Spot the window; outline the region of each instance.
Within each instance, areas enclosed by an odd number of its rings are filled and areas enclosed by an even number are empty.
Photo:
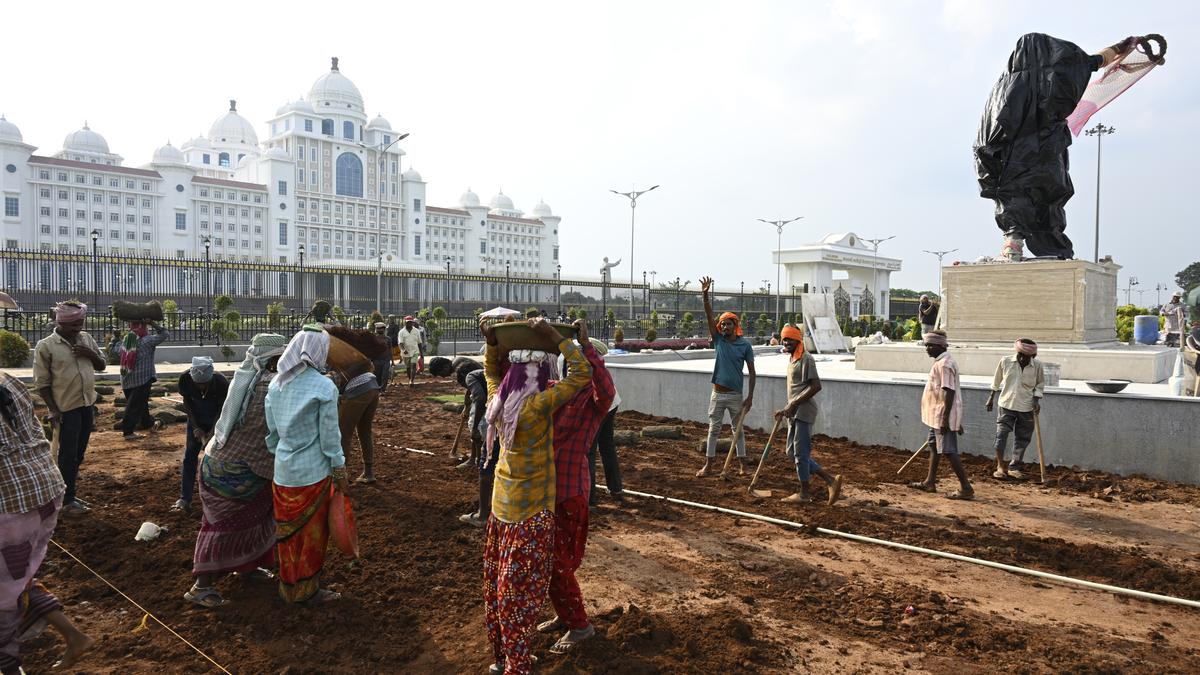
[[[127,180],[126,179],[125,184],[126,189],[134,189],[136,183],[132,180]]]
[[[257,220],[261,220],[263,215],[262,210],[256,209],[253,214],[255,219]]]
[[[418,213],[421,209],[421,200],[419,199],[414,199],[414,211]]]
[[[236,214],[236,209],[233,207],[227,207],[226,211],[226,215],[231,216],[237,215]]]
[[[120,201],[119,197],[116,195],[110,195],[109,203],[113,205],[119,205]]]
[[[134,214],[127,214],[126,217],[126,222],[130,224],[132,224],[136,222],[136,218]]]
[[[240,200],[243,202],[248,202],[249,200],[249,195],[243,192],[240,196]]]
[[[199,208],[201,214],[202,213],[208,213],[209,211],[209,206],[206,204],[201,204]]]
[[[44,207],[40,207],[40,215],[47,217],[51,215],[51,211],[50,207],[46,207],[42,206]]]
[[[310,149],[310,161],[314,163],[317,162],[317,149],[318,148],[314,147]],[[315,182],[315,178],[314,180],[313,182]],[[315,171],[314,174],[315,176]]]
[[[148,199],[143,199],[142,202],[142,207],[145,208],[150,208],[151,204],[150,200]]]
[[[414,255],[421,255],[421,236],[418,234],[414,234]]]
[[[65,218],[69,216],[68,209],[64,208],[59,208],[57,212],[59,218]]]
[[[363,169],[361,161],[354,153],[346,152],[338,156],[336,174],[336,194],[345,196],[358,197],[363,197]]]
[[[110,218],[110,222],[119,222],[120,220],[120,215],[116,213],[111,213],[109,214]]]
[[[209,222],[206,220],[201,220],[200,223],[200,229],[205,230],[209,229]]]
[[[321,123],[322,135],[332,136],[334,132],[334,123],[332,119],[323,119]],[[315,156],[315,150],[314,152],[314,158]]]
[[[175,214],[175,230],[186,230],[186,213],[179,212]]]
[[[211,164],[211,157],[209,153],[203,153],[202,156],[202,163],[208,165],[206,164]]]
[[[48,224],[43,224],[39,227],[42,234],[51,234],[51,226]]]
[[[148,182],[142,182],[141,185],[141,189],[144,191],[149,191],[151,188],[151,184]]]
[[[288,226],[287,221],[279,221],[279,245],[288,245]]]
[[[50,198],[50,192],[49,188],[40,188],[39,193],[40,197],[48,199]]]
[[[120,183],[119,179],[115,178],[110,178],[109,183],[110,187],[116,188],[119,187],[119,183]]]
[[[131,240],[131,241],[136,239],[136,233],[131,231],[132,232],[127,232],[127,240]]]
[[[304,119],[304,132],[312,132],[313,128],[312,119]]]
[[[103,195],[99,193],[97,193],[93,195],[93,202],[96,203],[102,203],[103,201]]]
[[[255,194],[253,202],[257,204],[261,204],[262,202],[262,195],[256,195]]]
[[[151,220],[150,216],[142,216],[142,224],[145,225],[149,225],[151,224]]]
[[[19,217],[19,198],[15,197],[5,197],[5,217]]]
[[[93,184],[97,186],[101,186],[103,183],[102,177],[98,176],[93,176]]]
[[[101,220],[103,219],[103,215],[101,211],[93,211],[93,220]]]
[[[223,197],[223,192],[218,190],[219,191],[214,191],[213,198],[216,199],[222,199]]]
[[[218,157],[218,162],[219,166],[224,167],[230,167],[230,155],[226,152],[221,152]]]
[[[343,138],[353,140],[355,137],[354,123],[350,121],[343,121]]]
[[[241,209],[241,214],[240,214],[242,218],[247,218],[249,215],[249,210],[247,209]]]
[[[278,182],[278,195],[284,196],[288,194],[287,189],[287,182],[282,180]]]
[[[151,233],[147,232],[143,232],[142,237],[143,241],[151,241]]]

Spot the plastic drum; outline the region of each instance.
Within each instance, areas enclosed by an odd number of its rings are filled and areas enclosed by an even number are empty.
[[[1153,345],[1157,343],[1159,335],[1159,320],[1157,316],[1149,315],[1140,315],[1134,317],[1134,329],[1133,333],[1134,341],[1139,344],[1149,345]]]

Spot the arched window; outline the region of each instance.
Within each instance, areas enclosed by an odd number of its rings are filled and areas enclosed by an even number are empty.
[[[332,119],[323,119],[321,123],[321,130],[322,134],[330,136],[334,135],[334,123]]]
[[[223,152],[219,154],[218,162],[219,166],[224,167],[230,167],[230,156],[228,152]]]
[[[338,156],[336,167],[336,194],[346,196],[363,197],[363,169],[361,161],[355,154],[347,152]]]
[[[239,162],[245,157],[245,154],[243,153],[239,153],[237,158]]]
[[[343,138],[353,140],[355,137],[355,131],[353,122],[349,121],[343,121]]]

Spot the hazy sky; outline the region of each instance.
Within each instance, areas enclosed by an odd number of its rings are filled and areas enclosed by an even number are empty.
[[[635,271],[657,270],[660,278],[713,276],[722,287],[776,278],[770,259],[776,232],[754,218],[806,216],[784,233],[784,247],[811,242],[830,232],[854,231],[865,237],[896,235],[880,252],[905,260],[893,286],[932,287],[936,280],[935,260],[921,249],[958,248],[962,260],[997,252],[1001,243],[990,203],[978,197],[970,150],[986,97],[1019,35],[1044,31],[1095,51],[1129,34],[1163,33],[1170,42],[1166,63],[1094,118],[1118,128],[1104,143],[1101,254],[1110,253],[1132,274],[1150,289],[1199,257],[1194,197],[1198,151],[1200,2],[947,2],[696,2],[152,3],[6,3],[4,80],[0,109],[42,153],[51,154],[85,118],[131,166],[147,163],[155,147],[205,133],[233,97],[265,139],[266,121],[281,104],[305,94],[334,56],[363,93],[369,115],[382,112],[399,131],[408,131],[406,166],[415,166],[429,184],[429,203],[451,207],[469,185],[486,201],[501,187],[526,212],[542,197],[564,218],[560,231],[564,274],[596,274],[602,255],[626,260],[613,277],[629,279],[629,206],[607,190],[662,185],[639,203]],[[1096,142],[1082,136],[1072,148],[1072,174],[1078,191],[1068,208],[1068,230],[1079,257],[1092,257]]]

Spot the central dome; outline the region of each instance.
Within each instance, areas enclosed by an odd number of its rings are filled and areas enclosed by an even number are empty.
[[[23,140],[22,134],[16,125],[6,120],[3,115],[0,115],[0,140],[6,140],[20,142]]]
[[[209,131],[208,138],[214,143],[227,143],[257,146],[258,140],[252,124],[236,112],[236,100],[230,100],[230,108],[227,113],[215,121]]]
[[[183,153],[169,143],[157,149],[152,158],[152,164],[182,164],[186,163]]]
[[[511,199],[501,191],[490,200],[489,207],[493,210],[515,211],[514,205]]]
[[[357,116],[365,116],[363,100],[361,93],[351,80],[341,73],[338,66],[338,58],[333,56],[331,70],[317,79],[312,86],[308,96],[308,100],[320,115],[330,109],[341,111],[352,110]]]
[[[103,154],[110,154],[109,146],[103,136],[91,130],[86,123],[81,129],[67,135],[63,143],[63,150],[67,150]]]

